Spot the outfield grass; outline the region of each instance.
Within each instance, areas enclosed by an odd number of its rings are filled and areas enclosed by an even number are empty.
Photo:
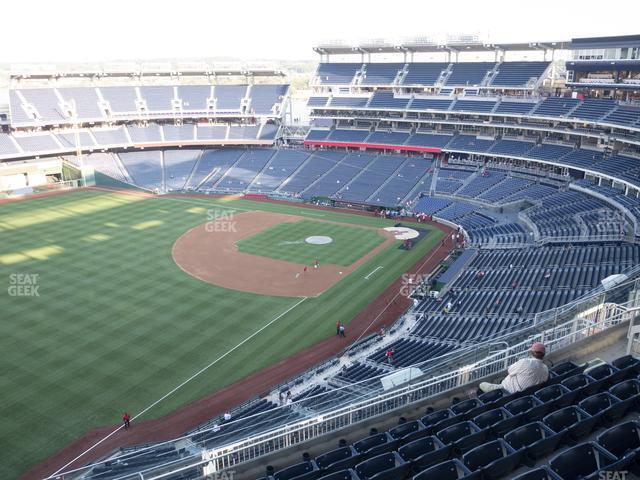
[[[190,228],[208,221],[208,210],[248,211],[263,210],[376,227],[393,225],[391,221],[261,202],[159,197],[149,199],[112,193],[79,191],[68,194],[0,205],[0,308],[0,389],[3,394],[0,409],[0,469],[3,478],[13,478],[94,426],[118,422],[124,409],[135,414],[222,353],[295,304],[299,299],[255,295],[221,288],[200,281],[182,272],[171,259],[171,247],[176,239]],[[433,231],[411,251],[400,251],[395,243],[320,296],[307,300],[147,414],[147,418],[160,416],[332,335],[336,320],[348,321],[441,238],[440,231]],[[10,296],[10,282],[35,273],[39,296]],[[379,266],[383,267],[369,281],[363,277]]]
[[[319,260],[320,265],[327,264],[346,266],[350,265],[384,242],[384,237],[374,230],[360,227],[353,227],[332,223],[313,220],[300,220],[302,221],[281,223],[237,242],[238,250],[242,252],[311,266],[315,260]],[[304,240],[310,236],[329,236],[333,242],[326,244],[309,244]]]

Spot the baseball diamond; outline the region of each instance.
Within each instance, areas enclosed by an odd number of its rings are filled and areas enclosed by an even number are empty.
[[[319,295],[342,278],[340,272],[348,274],[393,243],[395,237],[384,230],[361,226],[355,227],[337,223],[305,220],[298,216],[265,212],[243,212],[233,216],[225,215],[192,229],[177,240],[172,250],[174,261],[186,272],[197,278],[226,288],[266,295],[310,297]],[[284,240],[304,237],[312,232],[330,232],[336,240],[330,244],[318,245],[307,244],[304,240]],[[219,222],[233,222],[233,232],[221,227]]]
[[[158,407],[147,419],[157,418],[317,343],[330,335],[337,319],[347,323],[440,240],[442,232],[435,228],[418,251],[401,252],[393,239],[384,237],[382,227],[394,225],[391,220],[332,212],[315,217],[316,209],[243,200],[223,201],[210,198],[158,197],[145,194],[84,190],[76,192],[3,204],[0,216],[0,278],[8,279],[12,273],[38,273],[39,297],[2,296],[3,317],[16,319],[19,324],[0,322],[0,349],[3,353],[3,386],[12,385],[4,397],[0,429],[13,439],[11,447],[0,449],[0,463],[6,472],[19,473],[94,427],[107,424],[119,414],[124,398],[129,409],[141,409],[211,360],[296,303],[295,296],[312,296],[256,337]],[[234,268],[234,260],[220,249],[233,248],[239,236],[269,233],[268,226],[296,226],[297,232],[282,232],[274,238],[306,238],[307,233],[328,232],[337,242],[327,245],[304,245],[310,251],[293,253],[296,264],[270,257],[286,254],[286,248],[264,257],[261,245],[249,245],[251,261],[242,268]],[[224,221],[237,221],[236,232],[206,232],[206,226],[216,214]],[[338,247],[341,235],[356,243],[354,253],[338,251],[322,256],[313,249]],[[374,265],[385,264],[384,274],[364,286],[362,278]],[[307,271],[308,278],[294,279],[296,271],[302,272],[303,263],[311,266],[317,255],[323,261],[317,271]],[[289,278],[275,279],[277,265],[293,264]],[[266,275],[261,287],[252,280],[243,286],[246,277],[259,278]],[[345,272],[362,271],[363,275],[337,275],[338,269]],[[221,276],[199,279],[201,275],[213,275],[223,271]],[[222,243],[206,246],[218,236]]]

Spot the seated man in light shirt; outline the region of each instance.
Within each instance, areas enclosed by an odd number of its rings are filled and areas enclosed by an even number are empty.
[[[498,389],[503,389],[510,393],[520,392],[532,386],[543,383],[548,380],[549,374],[548,368],[542,361],[545,355],[546,351],[545,347],[542,343],[536,342],[531,347],[529,351],[530,357],[519,360],[508,368],[508,374],[501,383],[495,384],[484,382],[480,383],[479,388],[482,392],[487,392]]]

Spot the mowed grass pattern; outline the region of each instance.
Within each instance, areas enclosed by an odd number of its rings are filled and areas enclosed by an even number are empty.
[[[345,266],[350,265],[375,248],[384,241],[384,237],[374,230],[369,228],[342,225],[321,221],[302,220],[295,222],[285,222],[266,229],[256,234],[241,240],[236,243],[240,252],[282,260],[311,266],[316,259],[322,264],[331,264]],[[333,239],[331,243],[318,245],[306,243],[305,239],[310,236],[327,236]]]
[[[296,303],[298,299],[254,295],[212,286],[183,273],[170,258],[173,241],[189,229],[210,219],[209,212],[263,210],[306,216],[318,215],[309,209],[256,202],[162,197],[142,199],[136,196],[90,191],[79,191],[68,194],[0,205],[0,392],[0,469],[3,478],[13,478],[95,426],[118,423],[123,410],[135,414]],[[395,243],[319,297],[303,303],[147,414],[145,418],[158,417],[332,335],[336,320],[349,320],[438,241],[441,233],[435,231],[410,252],[400,251]],[[10,297],[8,290],[12,274],[38,274],[38,297]],[[374,226],[392,225],[391,221],[327,212],[326,220]],[[379,265],[383,266],[370,281],[362,278]]]

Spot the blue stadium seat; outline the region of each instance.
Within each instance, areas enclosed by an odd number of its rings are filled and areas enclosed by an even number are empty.
[[[409,462],[414,466],[416,470],[421,470],[442,462],[448,459],[452,452],[452,445],[446,446],[435,436],[431,436],[422,438],[409,443],[399,448],[398,453],[405,461]]]
[[[336,472],[320,477],[320,480],[361,480],[355,471],[351,469],[347,469]]]
[[[522,424],[523,419],[523,415],[513,415],[507,410],[505,408],[499,407],[480,414],[473,418],[473,422],[482,429],[488,429],[493,436],[500,437],[509,431]]]
[[[361,461],[362,455],[355,450],[352,446],[346,446],[328,452],[318,456],[314,459],[317,466],[324,471],[334,471],[348,468],[352,468]]]
[[[399,425],[389,430],[389,434],[395,439],[400,441],[402,443],[406,443],[428,435],[429,432],[419,419],[414,421],[408,422]]]
[[[541,422],[534,422],[522,426],[512,431],[505,435],[504,439],[514,450],[522,450],[526,458],[530,461],[530,466],[539,459],[549,454],[558,448],[564,436],[564,432],[557,433],[552,430]]]
[[[464,419],[464,415],[456,415],[449,409],[443,409],[428,414],[421,418],[421,421],[430,432],[433,433],[444,428],[458,423]]]
[[[353,446],[356,451],[361,454],[363,458],[367,458],[394,450],[396,449],[398,442],[387,432],[372,435],[354,443]]]
[[[306,480],[313,480],[318,478],[321,476],[321,472],[313,461],[308,461],[293,465],[278,471],[274,475],[274,480],[289,480],[293,479]]]
[[[626,370],[636,374],[640,373],[640,360],[637,359],[630,355],[626,355],[615,360],[612,363],[613,366],[621,370]]]
[[[594,380],[590,377],[584,374],[578,374],[570,377],[562,381],[561,384],[570,390],[575,391],[578,398],[584,398],[592,394],[596,393],[599,388],[599,385],[595,384]]]
[[[465,421],[445,428],[436,432],[436,436],[446,445],[452,445],[457,452],[465,452],[481,444],[486,439],[486,431],[481,430],[477,425],[470,421]]]
[[[602,382],[602,388],[607,388],[612,385],[617,383],[622,380],[628,378],[629,372],[624,370],[620,370],[613,366],[608,364],[604,364],[585,370],[585,372],[595,380]]]
[[[625,470],[629,467],[633,469],[635,475],[640,474],[640,423],[636,420],[623,423],[612,427],[600,434],[597,438],[597,443],[617,458],[615,466],[615,470],[621,471]]]
[[[581,401],[578,406],[589,414],[598,418],[602,421],[609,425],[614,423],[625,415],[630,405],[628,403],[622,402],[608,392],[603,392],[591,396]]]
[[[512,480],[562,480],[559,476],[554,473],[548,466],[542,466],[535,469],[530,470],[524,473],[513,478]]]
[[[623,402],[628,404],[628,408],[632,410],[639,411],[640,409],[640,381],[636,379],[629,379],[615,385],[609,389],[609,393],[619,399]]]
[[[598,421],[598,417],[593,417],[583,410],[575,406],[569,406],[553,412],[544,417],[543,423],[557,433],[565,432],[572,439],[577,441],[590,433],[596,425]]]
[[[399,478],[403,478],[410,472],[411,464],[406,462],[397,452],[388,452],[369,459],[355,466],[355,470],[359,477],[364,480],[394,480]]]
[[[463,463],[456,459],[454,459],[436,465],[415,475],[412,480],[459,480],[463,479],[468,480],[475,480],[481,478],[481,472],[476,472],[472,473]]]
[[[499,439],[481,445],[463,455],[463,462],[468,469],[473,472],[480,471],[483,478],[490,479],[496,479],[506,475],[512,471],[520,464],[523,454],[523,450],[515,451],[506,441]]]
[[[479,395],[478,398],[480,400],[485,404],[494,404],[505,397],[505,396],[510,395],[505,390],[501,389],[496,389]]]
[[[540,419],[550,410],[550,405],[544,403],[533,395],[527,395],[512,401],[504,405],[504,408],[513,415],[522,415],[529,421],[535,421]]]
[[[513,61],[500,63],[497,68],[499,73],[491,80],[491,86],[519,87],[532,87],[544,73],[550,63],[546,61]]]
[[[453,413],[457,415],[465,415],[470,418],[488,409],[489,408],[485,407],[481,400],[474,398],[457,403],[452,405],[450,408]]]
[[[557,474],[565,480],[576,480],[586,478],[602,478],[599,473],[606,470],[608,466],[614,463],[616,459],[613,455],[594,442],[590,442],[578,445],[563,452],[558,455],[549,462],[550,468]]]
[[[553,384],[539,390],[533,395],[547,405],[548,403],[552,409],[561,408],[573,404],[577,396],[578,391],[572,391],[560,384]]]

